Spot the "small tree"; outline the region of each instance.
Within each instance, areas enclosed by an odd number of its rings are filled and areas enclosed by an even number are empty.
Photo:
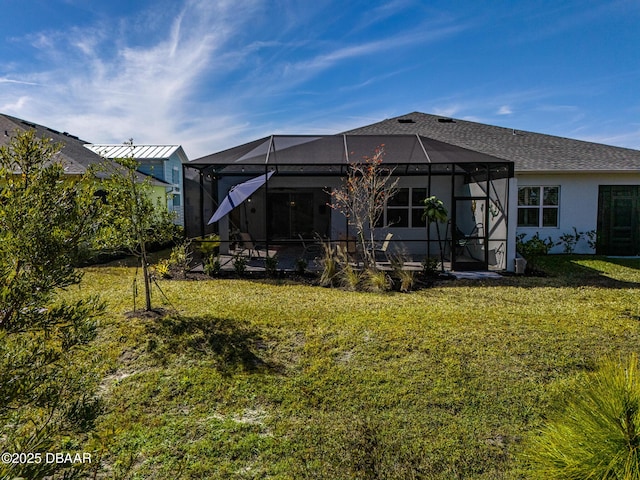
[[[93,392],[97,386],[88,366],[75,365],[73,358],[79,348],[92,340],[96,332],[96,317],[104,307],[93,297],[70,303],[60,299],[59,291],[80,282],[81,276],[73,267],[81,245],[89,241],[96,228],[99,206],[93,193],[93,183],[89,177],[71,180],[65,175],[63,166],[57,155],[60,147],[45,139],[38,139],[33,130],[15,135],[7,146],[0,148],[0,448],[4,452],[44,452],[65,451],[61,443],[64,436],[85,434],[90,428],[97,403]],[[69,465],[40,462],[24,462],[0,462],[0,478],[18,478],[40,479],[64,470],[66,479],[73,469]]]
[[[148,260],[148,246],[152,243],[162,243],[170,241],[174,237],[175,229],[172,223],[172,217],[166,206],[152,200],[152,185],[149,176],[142,180],[137,168],[141,165],[133,157],[134,144],[132,139],[125,143],[131,148],[131,155],[127,158],[115,159],[119,169],[112,164],[105,163],[102,168],[108,177],[104,182],[103,187],[106,192],[102,225],[97,240],[98,248],[124,251],[137,257],[143,273],[145,300],[145,308],[148,312],[152,309],[151,300],[151,279]]]
[[[440,223],[446,222],[448,218],[448,212],[444,206],[443,202],[435,196],[431,196],[423,200],[424,205],[425,205],[422,219],[426,220],[426,224],[427,232],[429,232],[431,224],[435,223],[441,262],[441,268],[444,272],[444,251],[440,231]],[[427,248],[427,257],[429,254],[429,248]]]
[[[384,144],[375,149],[373,156],[365,156],[362,161],[349,164],[347,177],[341,187],[330,192],[333,201],[331,207],[342,213],[356,230],[357,240],[361,248],[365,268],[375,268],[375,229],[382,216],[386,203],[397,191],[398,179],[392,179],[394,170],[383,166],[383,160],[385,153]]]

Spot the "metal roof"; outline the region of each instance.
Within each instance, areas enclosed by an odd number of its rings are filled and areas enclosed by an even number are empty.
[[[86,147],[102,157],[111,159],[120,158],[149,159],[167,159],[175,153],[182,150],[181,145],[134,145],[132,146],[124,144],[87,144]]]

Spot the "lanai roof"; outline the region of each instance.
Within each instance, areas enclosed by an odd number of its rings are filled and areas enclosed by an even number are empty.
[[[220,173],[239,171],[258,171],[273,168],[280,172],[293,171],[292,168],[303,168],[305,172],[319,171],[323,168],[347,166],[348,162],[361,160],[365,156],[372,156],[376,147],[384,146],[385,153],[384,162],[388,165],[412,166],[416,169],[426,168],[428,164],[510,163],[509,161],[422,136],[413,134],[351,135],[338,134],[317,136],[305,135],[275,135],[259,139],[249,143],[193,160],[187,165],[199,169],[210,168]]]
[[[570,172],[640,171],[640,151],[631,149],[537,133],[518,130],[417,112],[414,112],[344,132],[349,135],[360,135],[415,134],[488,155],[514,162],[516,173],[551,172],[555,173]]]

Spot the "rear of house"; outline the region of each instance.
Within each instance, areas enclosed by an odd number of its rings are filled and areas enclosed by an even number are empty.
[[[376,147],[384,145],[387,163],[398,179],[398,193],[385,206],[379,235],[393,234],[394,250],[412,255],[439,256],[441,247],[453,270],[514,270],[516,237],[538,235],[557,244],[551,253],[561,253],[568,247],[576,253],[597,253],[611,255],[640,255],[640,151],[494,126],[415,112],[332,136],[272,136],[185,163],[186,232],[190,236],[200,236],[215,232],[221,235],[223,244],[232,242],[233,230],[245,231],[264,244],[284,244],[317,234],[332,241],[355,234],[345,217],[330,207],[330,192],[341,184],[349,164],[371,154]],[[275,172],[265,186],[217,224],[207,224],[216,207],[234,185],[270,171]],[[450,215],[446,225],[425,227],[422,201],[433,194],[442,200]],[[437,240],[439,233],[444,239],[442,246]]]
[[[365,134],[380,133],[416,133],[513,162],[517,185],[512,194],[510,218],[517,220],[514,235],[525,234],[527,238],[536,234],[545,239],[550,238],[557,244],[551,253],[561,253],[565,247],[560,238],[576,231],[582,234],[575,246],[575,253],[595,253],[609,255],[640,255],[640,151],[636,150],[488,125],[415,112],[353,130],[349,133]]]

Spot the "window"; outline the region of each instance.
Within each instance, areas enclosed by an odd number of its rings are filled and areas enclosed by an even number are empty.
[[[518,227],[558,227],[559,191],[559,186],[534,186],[518,187]]]
[[[427,192],[426,188],[400,188],[397,192],[387,203],[384,219],[384,224],[389,227],[400,228],[417,228],[426,226],[425,220],[421,219],[424,209],[423,201],[427,196]]]
[[[178,185],[180,182],[180,173],[178,168],[174,167],[172,170],[172,182],[174,185]]]

